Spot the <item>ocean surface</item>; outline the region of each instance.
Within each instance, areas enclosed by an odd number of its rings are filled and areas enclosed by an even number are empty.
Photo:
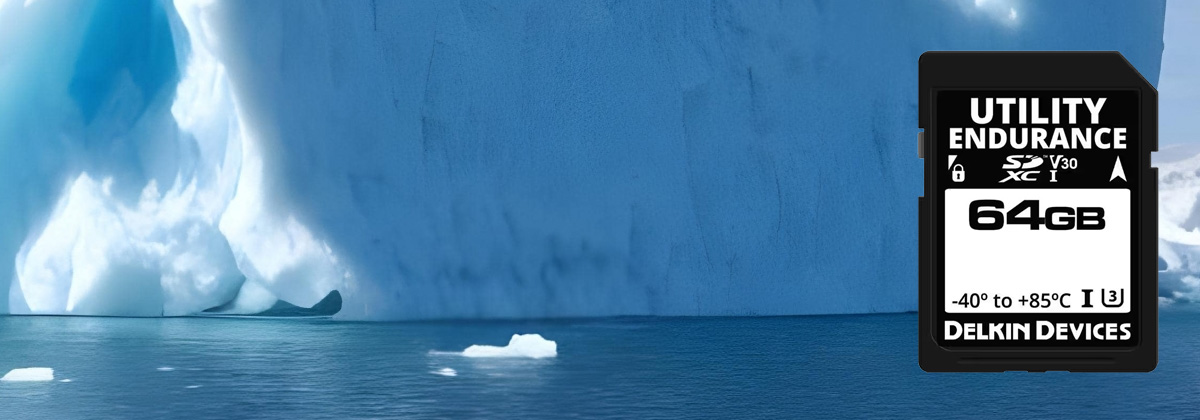
[[[168,318],[156,319],[52,317],[0,317],[0,374],[19,367],[52,367],[56,381],[35,383],[0,382],[0,419],[144,418],[504,418],[666,418],[961,417],[1020,418],[1053,416],[1081,418],[1200,417],[1200,314],[1165,312],[1162,317],[1159,369],[1147,374],[1005,373],[977,374],[928,374],[916,364],[916,314],[747,318],[616,318],[542,321],[365,323],[322,320]],[[539,333],[559,344],[556,359],[472,359],[453,353],[473,344],[505,345],[512,333]]]

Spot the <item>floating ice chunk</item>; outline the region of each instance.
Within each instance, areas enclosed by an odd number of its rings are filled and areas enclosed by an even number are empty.
[[[558,354],[556,342],[544,339],[540,334],[514,334],[507,345],[502,347],[486,345],[473,345],[465,349],[461,354],[466,357],[512,357],[543,358],[554,357]]]
[[[189,385],[184,388],[189,389],[195,389],[200,388],[203,386],[201,385]]]
[[[72,379],[61,379],[63,380],[59,380],[59,382],[64,383],[68,383],[72,382]]]
[[[168,372],[173,371],[176,369],[172,367],[159,367],[155,370],[162,372]]]
[[[444,368],[431,372],[431,373],[442,376],[453,377],[457,376],[457,372],[454,369],[446,367],[448,368]]]
[[[11,370],[0,379],[0,381],[11,382],[39,382],[52,381],[54,377],[52,368],[38,367],[32,367],[30,368],[20,368]]]

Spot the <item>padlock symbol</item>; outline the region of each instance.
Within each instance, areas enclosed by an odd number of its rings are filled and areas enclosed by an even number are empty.
[[[953,182],[963,182],[965,179],[965,172],[963,168],[962,164],[955,164],[952,169],[952,174],[951,172]]]

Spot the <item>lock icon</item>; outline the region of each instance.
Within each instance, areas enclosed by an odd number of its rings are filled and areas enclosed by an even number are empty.
[[[951,176],[953,182],[963,182],[965,179],[965,172],[963,168],[962,164],[955,164],[952,169]]]

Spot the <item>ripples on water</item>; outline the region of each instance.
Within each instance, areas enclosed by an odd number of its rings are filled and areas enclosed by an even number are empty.
[[[992,417],[1021,418],[1033,416],[1104,417],[1200,417],[1194,396],[1200,392],[1199,338],[1200,314],[1165,314],[1162,318],[1160,367],[1151,374],[926,374],[916,364],[915,314],[760,318],[637,318],[512,322],[355,323],[323,320],[147,319],[39,317],[0,317],[0,374],[12,368],[38,366],[55,368],[55,383],[0,383],[0,418],[162,418],[453,417],[720,417]],[[473,344],[505,344],[513,333],[537,332],[559,343],[557,359],[469,359],[452,353]]]

